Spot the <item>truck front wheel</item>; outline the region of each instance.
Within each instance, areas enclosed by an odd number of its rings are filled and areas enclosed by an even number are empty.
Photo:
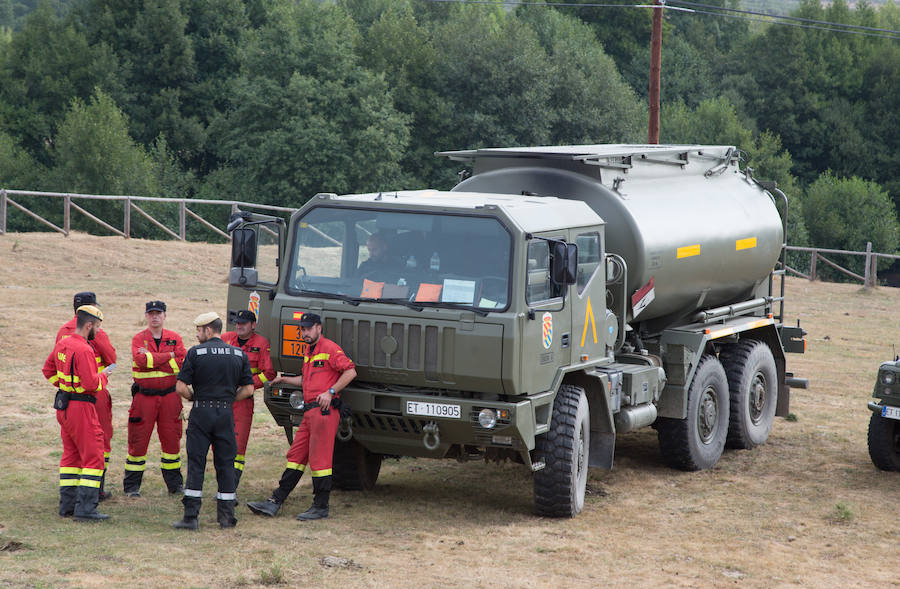
[[[872,413],[868,430],[868,449],[872,461],[877,468],[887,471],[900,471],[900,421],[886,418],[876,413]]]
[[[766,442],[773,425],[778,393],[777,374],[776,364],[769,348],[764,342],[756,340],[744,340],[727,348],[721,355],[728,381],[730,392],[730,419],[726,445],[731,448],[749,449]]]
[[[371,490],[375,485],[379,474],[383,455],[370,452],[353,438],[347,441],[335,440],[333,459],[333,481],[336,488],[344,490]]]
[[[727,377],[719,360],[714,355],[704,355],[700,361],[688,391],[687,414],[686,419],[660,418],[656,422],[660,449],[665,461],[672,467],[688,471],[707,469],[715,465],[723,452],[728,429],[729,417],[729,391]]]
[[[536,439],[536,450],[537,460],[545,462],[545,467],[534,474],[534,497],[536,513],[541,516],[556,517],[573,517],[583,509],[588,471],[588,455],[590,443],[590,423],[588,402],[583,388],[570,385],[562,385],[554,401],[550,430]]]

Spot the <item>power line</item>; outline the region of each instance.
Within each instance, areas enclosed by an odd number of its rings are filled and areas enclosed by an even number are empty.
[[[842,27],[850,29],[855,29],[896,34],[900,34],[900,31],[866,26],[832,22],[800,17],[784,15],[771,15],[766,13],[741,9],[730,8],[688,1],[689,0],[671,0],[683,5],[715,10],[725,12],[731,12],[775,19]]]
[[[672,10],[684,13],[718,17],[773,25],[790,26],[798,28],[838,33],[859,35],[866,37],[900,40],[900,31],[810,19],[805,18],[770,15],[764,13],[724,8],[711,5],[674,0],[682,4],[697,6],[698,8],[671,5],[667,3],[662,6],[667,10]],[[425,0],[431,2],[504,6],[515,7],[519,6],[589,8],[660,8],[655,4],[616,4],[594,3],[553,2],[518,0]],[[707,7],[718,11],[701,10],[699,7]],[[815,24],[801,24],[806,21]],[[873,31],[883,32],[888,34],[879,34]],[[727,10],[740,14],[730,14]]]

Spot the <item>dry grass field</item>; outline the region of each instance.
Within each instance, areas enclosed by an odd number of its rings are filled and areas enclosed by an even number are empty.
[[[293,519],[311,500],[309,480],[302,481],[276,520],[254,517],[242,503],[267,496],[283,468],[286,441],[259,398],[238,508],[238,528],[224,531],[215,524],[214,480],[209,466],[200,532],[187,534],[169,528],[181,512],[180,498],[167,496],[158,469],[158,439],[151,441],[142,499],[126,499],[121,495],[129,391],[129,338],[142,327],[144,301],[158,297],[169,303],[168,327],[181,333],[187,345],[195,344],[191,319],[201,311],[225,309],[228,246],[47,234],[7,234],[0,241],[0,587],[258,587],[267,586],[394,587],[880,587],[900,585],[896,564],[900,535],[896,519],[900,493],[900,474],[876,471],[866,452],[867,405],[878,363],[890,358],[899,340],[900,289],[881,288],[866,293],[857,286],[788,281],[788,316],[809,330],[808,354],[789,357],[789,369],[811,381],[809,390],[794,390],[790,407],[797,420],[777,419],[769,443],[751,451],[728,451],[712,471],[681,473],[663,466],[653,429],[620,436],[613,471],[591,471],[585,511],[569,521],[533,517],[531,477],[519,466],[403,459],[386,461],[377,488],[371,493],[334,492],[330,520],[303,523]],[[111,380],[116,428],[109,477],[116,495],[101,506],[113,518],[109,523],[80,525],[57,516],[59,432],[51,406],[53,391],[39,372],[59,326],[72,316],[71,294],[88,289],[97,291],[107,319],[104,324],[121,358]]]

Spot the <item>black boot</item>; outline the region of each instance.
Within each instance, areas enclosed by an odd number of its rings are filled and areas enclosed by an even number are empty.
[[[176,529],[198,530],[199,526],[198,518],[194,517],[190,518],[186,516],[179,521],[173,523],[172,527]]]
[[[185,495],[182,499],[184,510],[184,516],[181,520],[172,524],[172,528],[179,529],[196,530],[199,528],[198,517],[202,502],[201,497],[190,497]]]
[[[83,485],[79,485],[76,495],[77,497],[73,515],[73,520],[83,522],[102,521],[110,518],[107,514],[99,513],[97,509],[99,498],[99,488],[91,487]]]
[[[313,478],[314,501],[312,506],[306,511],[298,515],[297,519],[302,521],[322,519],[329,517],[329,501],[330,491],[332,487],[332,475],[322,477]]]
[[[99,494],[99,500],[100,502],[104,501],[112,496],[112,492],[105,487],[105,481],[107,470],[105,469],[103,474],[101,477],[101,484]]]
[[[221,528],[230,528],[235,527],[237,520],[234,515],[235,501],[219,499],[217,503],[217,520]]]
[[[273,517],[277,514],[281,506],[281,502],[276,501],[274,498],[270,498],[264,501],[248,502],[247,505],[250,510],[255,514]]]
[[[177,494],[182,493],[184,489],[183,484],[183,477],[180,469],[163,469],[162,474],[169,493],[172,494]]]
[[[243,472],[243,470],[239,469],[235,469],[235,493],[237,489]]]
[[[60,486],[60,491],[59,514],[62,517],[71,517],[74,512],[77,496],[77,486]]]
[[[134,471],[126,470],[124,477],[123,486],[124,494],[128,497],[140,497],[140,491],[143,475],[143,471]]]

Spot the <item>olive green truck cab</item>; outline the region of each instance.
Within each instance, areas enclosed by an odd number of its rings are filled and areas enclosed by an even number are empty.
[[[277,370],[299,374],[305,347],[299,336],[299,320],[307,311],[322,315],[324,330],[355,361],[358,376],[340,395],[351,408],[338,433],[333,470],[336,486],[369,489],[378,477],[382,455],[516,461],[533,472],[535,508],[543,516],[574,516],[583,508],[588,467],[612,468],[616,434],[650,426],[657,429],[661,453],[670,465],[691,471],[713,467],[726,447],[750,448],[766,441],[776,415],[787,415],[790,386],[806,385],[786,370],[786,352],[804,351],[803,330],[783,323],[784,281],[775,263],[783,256],[786,198],[773,186],[765,187],[739,168],[737,151],[727,146],[591,146],[491,149],[442,153],[470,167],[451,191],[403,191],[353,195],[318,194],[286,221],[254,213],[236,212],[231,223],[233,246],[228,300],[229,322],[240,308],[256,310]],[[266,386],[264,402],[290,438],[301,417],[298,390]]]
[[[882,470],[900,472],[900,357],[895,356],[893,361],[882,363],[879,368],[872,396],[877,400],[868,402],[868,407],[872,413],[870,419],[868,430],[868,448],[871,459],[875,466]]]

